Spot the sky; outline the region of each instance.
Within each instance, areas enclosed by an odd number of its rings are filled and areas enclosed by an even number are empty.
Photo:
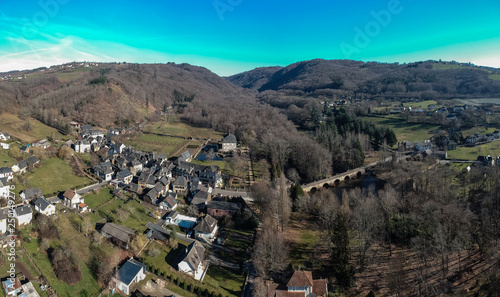
[[[462,1],[390,0],[352,1],[322,0],[295,1],[269,0],[187,0],[137,1],[119,0],[96,1],[56,0],[0,0],[0,71],[29,69],[75,61],[155,63],[177,62],[203,66],[220,75],[226,76],[264,66],[284,66],[300,61],[318,58],[327,59],[347,59],[384,62],[410,62],[426,60],[452,60],[500,68],[500,0]]]

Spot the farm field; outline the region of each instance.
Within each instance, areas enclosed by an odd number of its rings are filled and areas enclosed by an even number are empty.
[[[32,129],[31,131],[27,131],[22,129],[22,128],[26,121],[22,120],[16,115],[10,113],[4,112],[0,118],[0,131],[9,133],[12,136],[19,139],[26,144],[34,142],[34,141],[49,137],[54,138],[65,139],[69,139],[67,136],[63,135],[58,131],[54,128],[48,126],[34,119],[28,119],[31,121]]]
[[[167,136],[163,136],[152,134],[144,134],[139,137],[134,139],[129,140],[124,144],[146,152],[154,151],[161,154],[165,154],[168,158],[169,157],[187,143],[190,141],[180,138]]]
[[[53,194],[57,194],[64,191],[69,188],[80,187],[91,183],[92,181],[86,177],[80,177],[75,175],[71,167],[65,161],[58,158],[48,158],[39,162],[44,164],[38,168],[35,168],[33,173],[25,173],[24,175],[27,182],[27,187],[17,184],[16,185],[16,191],[22,190],[26,188],[31,188],[40,187],[45,195],[48,197]]]
[[[408,103],[404,103],[404,107],[409,107],[421,109],[427,109],[429,105],[433,105],[436,106],[438,105],[436,101],[432,100],[428,100],[424,101],[414,102]]]
[[[455,150],[448,151],[448,159],[466,160],[470,160],[472,161],[477,160],[477,156],[485,156],[489,155],[495,157],[500,155],[500,141],[494,141],[482,145],[478,145],[474,147],[459,147]]]
[[[402,119],[397,116],[391,115],[386,116],[365,116],[359,117],[364,120],[369,121],[377,125],[384,126],[393,130],[399,142],[403,141],[420,142],[426,140],[430,138],[434,135],[434,131],[435,131],[441,127],[438,125],[419,123],[408,123]]]
[[[169,121],[161,121],[153,124],[147,125],[144,129],[144,131],[154,133],[170,135],[186,137],[201,138],[205,139],[209,138],[218,140],[223,138],[223,133],[209,129],[205,128],[191,126],[183,122],[174,116],[173,119]]]

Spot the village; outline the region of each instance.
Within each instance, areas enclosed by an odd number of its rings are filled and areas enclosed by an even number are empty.
[[[147,286],[153,292],[157,286],[159,291],[154,293],[163,296],[176,291],[178,295],[203,293],[207,296],[229,296],[228,292],[244,290],[250,256],[258,221],[254,213],[246,204],[249,198],[246,192],[228,191],[221,190],[226,184],[221,169],[216,165],[202,165],[189,162],[195,157],[189,149],[174,158],[153,152],[144,152],[116,141],[118,135],[132,131],[120,128],[106,131],[90,126],[81,126],[74,122],[73,128],[78,132],[77,139],[64,142],[59,150],[71,150],[73,155],[99,151],[100,162],[84,173],[97,182],[78,188],[69,188],[55,195],[45,193],[39,188],[28,188],[15,195],[13,179],[39,167],[41,161],[31,152],[35,148],[45,150],[55,145],[46,139],[22,145],[20,152],[24,159],[13,166],[0,168],[0,195],[5,203],[0,212],[0,230],[2,237],[0,242],[5,248],[13,236],[18,247],[34,269],[27,273],[20,272],[2,283],[6,296],[58,296],[59,290],[43,269],[37,268],[41,265],[40,255],[31,254],[19,238],[29,237],[30,242],[44,242],[39,225],[41,216],[60,221],[64,217],[86,229],[85,234],[92,242],[89,229],[113,246],[114,252],[121,251],[116,267],[111,268],[114,273],[108,283],[102,285],[101,295],[105,292],[129,295],[135,290]],[[226,134],[222,140],[207,141],[196,153],[222,159],[240,150],[236,137],[232,134]],[[213,281],[222,274],[227,281],[233,278],[232,284],[236,289],[224,289]],[[8,133],[0,133],[3,149],[14,149],[9,145],[15,141]],[[165,286],[157,285],[167,279],[177,286],[161,293]],[[16,218],[17,224],[15,229],[10,228],[7,220],[11,217]],[[31,281],[26,274],[35,275],[37,270],[40,275]],[[41,253],[41,246],[36,246],[37,254]],[[203,282],[208,275],[212,283]],[[51,257],[47,251],[44,261]],[[157,256],[165,253],[164,259]]]

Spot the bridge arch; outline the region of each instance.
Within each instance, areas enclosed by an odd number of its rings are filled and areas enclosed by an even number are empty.
[[[324,183],[323,188],[327,189],[331,187],[332,186],[328,183]]]
[[[311,193],[313,194],[319,190],[315,187],[312,187],[310,190]]]
[[[334,182],[335,185],[339,185],[341,181],[340,179],[336,179]]]
[[[357,178],[361,178],[362,174],[361,170],[360,172],[359,170],[356,175]]]
[[[349,181],[350,179],[351,178],[347,175],[346,177],[345,175],[344,181]]]

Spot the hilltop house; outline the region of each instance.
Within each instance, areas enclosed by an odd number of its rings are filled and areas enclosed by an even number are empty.
[[[320,279],[314,280],[312,277],[312,272],[308,271],[298,270],[294,272],[294,273],[289,282],[287,283],[286,288],[282,288],[278,284],[271,282],[267,282],[268,292],[268,297],[292,296],[317,297],[326,297],[328,294],[327,285],[327,281],[324,279]]]
[[[146,265],[132,258],[130,258],[115,274],[112,279],[110,284],[110,288],[115,288],[121,291],[128,296],[130,293],[130,288],[132,284],[137,283],[146,278]]]
[[[65,205],[70,208],[75,209],[77,208],[79,204],[84,202],[84,199],[77,193],[71,189],[67,189],[63,195],[64,205]]]
[[[185,249],[181,253],[179,259],[178,266],[178,270],[183,272],[191,276],[196,280],[202,281],[208,268],[208,262],[204,261],[205,249],[202,244],[197,241],[194,241]]]
[[[236,149],[237,145],[237,140],[235,135],[231,134],[227,134],[222,140],[222,146],[221,151],[224,152],[230,152]]]
[[[56,210],[55,205],[54,205],[48,201],[43,197],[38,197],[34,202],[34,206],[36,211],[38,211],[38,212],[48,216],[55,214]]]
[[[10,135],[8,133],[4,133],[0,132],[0,140],[1,140],[5,141],[10,139]]]
[[[12,170],[17,173],[24,174],[28,169],[32,168],[37,164],[39,163],[39,159],[35,156],[33,155],[20,162],[13,166],[12,165]]]

